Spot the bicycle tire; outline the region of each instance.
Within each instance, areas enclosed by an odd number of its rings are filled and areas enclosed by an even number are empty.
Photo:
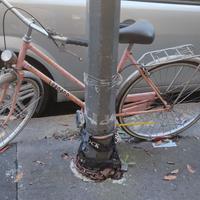
[[[22,82],[20,89],[19,94],[17,97],[17,102],[14,110],[11,116],[7,122],[6,124],[5,122],[9,113],[13,98],[12,99],[13,95],[18,80],[11,80],[9,75],[8,73],[0,76],[1,81],[0,82],[0,96],[2,95],[4,86],[6,84],[8,85],[5,96],[4,97],[0,103],[0,148],[4,147],[9,143],[21,132],[28,122],[29,120],[33,115],[39,103],[41,96],[43,93],[43,89],[41,83],[38,79],[37,77],[31,75],[31,73],[25,73],[24,76],[25,76]]]
[[[149,76],[154,82],[161,92],[161,96],[168,102],[170,102],[173,107],[170,111],[165,111],[140,114],[125,117],[119,116],[117,118],[119,124],[124,131],[130,135],[137,138],[147,140],[154,140],[160,138],[168,138],[176,135],[180,133],[184,130],[188,128],[197,121],[200,117],[200,95],[198,96],[200,93],[200,65],[195,62],[184,60],[186,61],[182,61],[159,65],[152,68],[148,70]],[[116,102],[116,109],[117,113],[122,113],[123,107],[127,104],[125,100],[128,94],[138,94],[144,92],[151,92],[152,90],[142,77],[142,76],[137,73],[137,75],[134,74],[127,78],[119,91]],[[156,107],[162,106],[160,102],[154,100],[147,105],[145,110],[150,110]],[[183,84],[187,82],[187,86]],[[157,82],[159,78],[160,82]]]

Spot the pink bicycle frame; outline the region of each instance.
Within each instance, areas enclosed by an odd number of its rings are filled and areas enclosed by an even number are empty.
[[[128,48],[126,48],[119,63],[117,67],[117,71],[118,73],[123,70],[124,67],[127,60],[130,60],[131,62],[137,69],[148,85],[152,88],[152,92],[148,92],[144,93],[128,95],[126,99],[127,104],[123,108],[121,113],[116,114],[116,116],[126,116],[145,113],[152,112],[159,112],[168,109],[167,104],[161,96],[158,89],[152,81],[145,73],[141,67],[138,64],[134,58],[131,51],[132,45],[130,44]],[[68,79],[78,86],[84,91],[85,85],[61,66],[54,61],[38,49],[32,45],[30,41],[26,41],[24,40],[20,50],[16,66],[17,71],[21,71],[25,69],[31,72],[49,85],[51,86],[59,92],[63,93],[68,99],[72,101],[78,105],[82,108],[84,108],[85,103],[81,100],[72,94],[67,90],[51,79],[34,67],[25,61],[25,57],[28,50],[32,51],[34,53],[45,61],[57,70],[67,79]],[[164,106],[163,108],[159,108],[152,110],[146,110],[147,105],[151,102],[158,98],[161,100]],[[21,82],[24,76],[19,76]],[[13,105],[15,102],[13,100]],[[13,98],[16,99],[16,97]]]
[[[117,113],[116,116],[127,116],[146,113],[155,112],[165,111],[169,109],[169,107],[167,103],[162,97],[160,94],[159,90],[151,79],[146,75],[144,70],[137,62],[134,58],[131,51],[133,45],[129,44],[128,48],[126,48],[119,63],[117,67],[117,72],[118,72],[122,71],[128,59],[134,67],[138,70],[140,74],[146,82],[152,89],[152,92],[148,92],[128,95],[125,100],[126,104],[123,106],[122,113]],[[146,109],[154,100],[159,98],[163,104],[164,107],[155,109],[147,110]]]

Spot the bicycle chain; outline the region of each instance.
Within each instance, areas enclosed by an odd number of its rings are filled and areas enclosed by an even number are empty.
[[[75,160],[75,165],[78,172],[88,178],[96,182],[101,182],[109,178],[118,180],[122,178],[123,174],[123,173],[120,169],[106,168],[102,170],[94,169],[93,170],[84,168],[81,164],[80,165],[81,161],[78,156],[77,156]]]

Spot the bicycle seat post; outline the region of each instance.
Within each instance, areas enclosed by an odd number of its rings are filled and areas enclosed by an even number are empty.
[[[133,43],[129,43],[128,46],[128,47],[127,49],[130,53],[133,47]]]

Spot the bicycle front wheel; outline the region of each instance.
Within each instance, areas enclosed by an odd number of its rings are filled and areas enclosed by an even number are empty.
[[[163,110],[159,111],[159,109],[164,107],[164,105],[156,95],[152,89],[141,76],[141,75],[129,77],[124,83],[121,88],[118,95],[116,104],[117,108],[117,113],[122,113],[126,111],[126,109],[131,107],[139,113],[129,116],[120,116],[117,118],[122,129],[130,135],[139,138],[147,140],[153,140],[159,138],[165,138],[173,136],[180,133],[180,132],[189,127],[200,118],[200,66],[199,64],[187,61],[181,61],[157,66],[149,70],[149,76],[159,90],[162,97],[169,105],[170,109],[166,111]],[[131,96],[140,97],[131,102],[126,100]],[[140,114],[138,114],[143,111],[146,111]]]
[[[0,82],[0,148],[2,148],[7,145],[10,141],[14,139],[18,133],[22,130],[28,121],[32,116],[34,112],[38,105],[41,95],[42,88],[36,79],[29,77],[31,78],[24,78],[20,87],[19,93],[18,93],[15,106],[13,111],[10,115],[11,106],[12,108],[13,97],[17,83],[17,80],[13,81],[10,81],[9,76],[9,74],[5,74],[0,76],[1,81]]]

